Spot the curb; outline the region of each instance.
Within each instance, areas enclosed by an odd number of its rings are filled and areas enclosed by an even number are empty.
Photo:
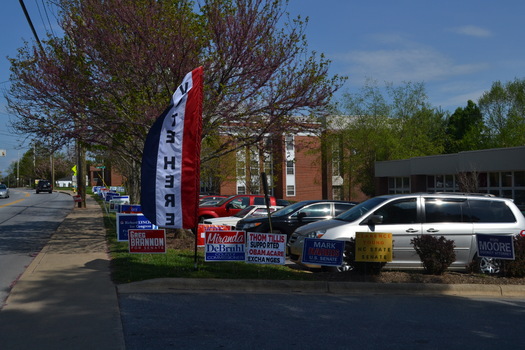
[[[246,292],[259,293],[302,293],[325,294],[396,294],[427,295],[486,297],[525,297],[525,285],[500,285],[460,284],[456,285],[442,284],[394,283],[387,284],[383,283],[351,282],[309,281],[254,280],[210,279],[170,278],[161,278],[117,285],[117,290],[119,294],[142,293],[161,293],[194,292],[219,292],[242,293]]]

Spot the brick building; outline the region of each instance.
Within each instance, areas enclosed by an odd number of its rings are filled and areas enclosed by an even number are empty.
[[[322,151],[321,137],[312,133],[299,133],[295,135],[282,135],[278,137],[273,137],[270,146],[268,141],[264,142],[265,147],[239,150],[236,155],[236,174],[225,179],[220,186],[220,194],[254,194],[263,193],[260,174],[263,170],[267,175],[270,193],[278,198],[294,202],[313,199],[330,199],[361,200],[366,199],[364,195],[355,189],[348,191],[343,190],[345,179],[334,171],[334,163],[330,154]]]

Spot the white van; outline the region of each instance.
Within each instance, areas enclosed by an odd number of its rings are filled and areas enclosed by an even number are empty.
[[[412,239],[423,234],[429,234],[455,241],[456,260],[449,269],[464,269],[474,261],[478,262],[481,271],[487,273],[499,273],[499,262],[493,259],[477,258],[476,234],[510,235],[525,234],[525,218],[511,199],[501,198],[486,194],[433,193],[423,194],[387,195],[372,198],[355,206],[334,219],[317,222],[300,227],[292,235],[288,243],[288,255],[292,261],[313,268],[319,268],[318,265],[302,264],[302,252],[305,238],[317,238],[333,240],[346,240],[348,246],[357,232],[382,232],[393,233],[393,260],[387,263],[385,268],[409,269],[422,269],[423,267],[419,257],[411,243]],[[352,270],[351,259],[344,259],[342,270]]]

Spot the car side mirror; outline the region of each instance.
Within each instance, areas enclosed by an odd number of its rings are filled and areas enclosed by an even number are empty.
[[[307,216],[306,212],[299,212],[297,216],[299,221],[300,221]]]
[[[373,215],[372,215],[368,218],[367,223],[370,225],[382,224],[383,222],[383,217],[384,216],[375,214]]]

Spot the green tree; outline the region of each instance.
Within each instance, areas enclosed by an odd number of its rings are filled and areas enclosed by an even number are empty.
[[[334,137],[338,138],[344,154],[343,168],[347,176],[353,177],[353,181],[348,182],[360,185],[361,191],[370,196],[375,194],[374,177],[374,167],[375,161],[393,160],[441,153],[444,147],[443,139],[444,131],[444,113],[430,107],[423,83],[406,83],[397,87],[388,83],[383,93],[374,81],[369,81],[356,93],[345,93],[342,103],[346,117],[336,119],[331,125]]]
[[[475,103],[469,100],[465,108],[458,107],[452,115],[446,120],[446,140],[445,153],[456,153],[462,151],[478,150],[486,147],[487,143],[486,136],[487,132],[481,111]]]
[[[499,81],[493,83],[490,91],[484,93],[479,100],[478,103],[486,124],[490,147],[512,147],[525,145],[525,79],[515,79],[514,81],[503,83]]]

